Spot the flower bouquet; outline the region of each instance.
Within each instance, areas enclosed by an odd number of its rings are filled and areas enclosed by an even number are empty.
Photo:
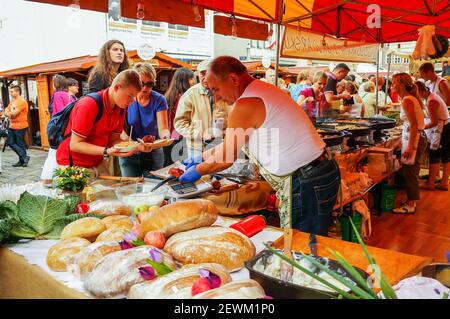
[[[87,185],[88,181],[91,176],[90,172],[87,169],[74,166],[68,167],[56,169],[54,174],[57,185],[58,188],[67,191],[71,191],[75,192],[80,191]]]

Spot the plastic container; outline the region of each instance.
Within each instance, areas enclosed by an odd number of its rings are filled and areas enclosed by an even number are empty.
[[[266,224],[266,219],[261,215],[251,215],[236,223],[229,226],[229,227],[234,229],[242,233],[248,237],[250,238],[262,230],[263,230]]]
[[[355,233],[351,224],[350,223],[350,217],[359,233],[361,233],[362,217],[362,215],[356,212],[346,211],[340,218],[339,217],[342,231],[342,240],[352,242],[358,243],[358,241]]]
[[[382,212],[390,211],[394,208],[394,204],[396,192],[396,188],[388,185],[388,183],[384,182],[383,183],[383,188],[382,186],[383,191],[381,195],[381,207],[380,204],[380,186],[376,186],[375,190],[373,193],[374,200],[374,204],[376,208],[380,207]]]

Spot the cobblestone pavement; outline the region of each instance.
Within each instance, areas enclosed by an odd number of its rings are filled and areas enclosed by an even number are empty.
[[[31,157],[29,162],[28,167],[12,167],[12,165],[18,161],[18,156],[8,147],[6,147],[5,152],[1,152],[3,148],[3,142],[0,145],[0,185],[7,183],[20,185],[32,182],[39,181],[42,169],[48,153],[45,151],[37,149],[28,149],[27,154]]]

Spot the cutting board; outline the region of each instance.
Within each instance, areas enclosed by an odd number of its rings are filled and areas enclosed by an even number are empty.
[[[418,274],[424,266],[433,262],[433,259],[428,257],[422,257],[374,247],[366,246],[369,252],[393,285],[405,278]],[[369,263],[363,251],[362,247],[358,244],[321,236],[317,236],[317,255],[334,259],[331,254],[327,251],[327,248],[337,251],[351,264],[362,269],[369,273],[368,268]],[[310,250],[308,246],[309,240],[309,234],[294,229],[292,244],[292,250],[309,254]],[[274,242],[275,248],[283,249],[283,235]]]

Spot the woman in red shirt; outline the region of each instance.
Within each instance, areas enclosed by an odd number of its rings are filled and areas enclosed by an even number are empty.
[[[297,102],[305,111],[310,119],[314,117],[320,116],[323,106],[326,102],[325,97],[323,92],[328,80],[327,74],[321,71],[315,73],[313,80],[314,82],[312,87],[306,88],[300,92],[299,98]]]

